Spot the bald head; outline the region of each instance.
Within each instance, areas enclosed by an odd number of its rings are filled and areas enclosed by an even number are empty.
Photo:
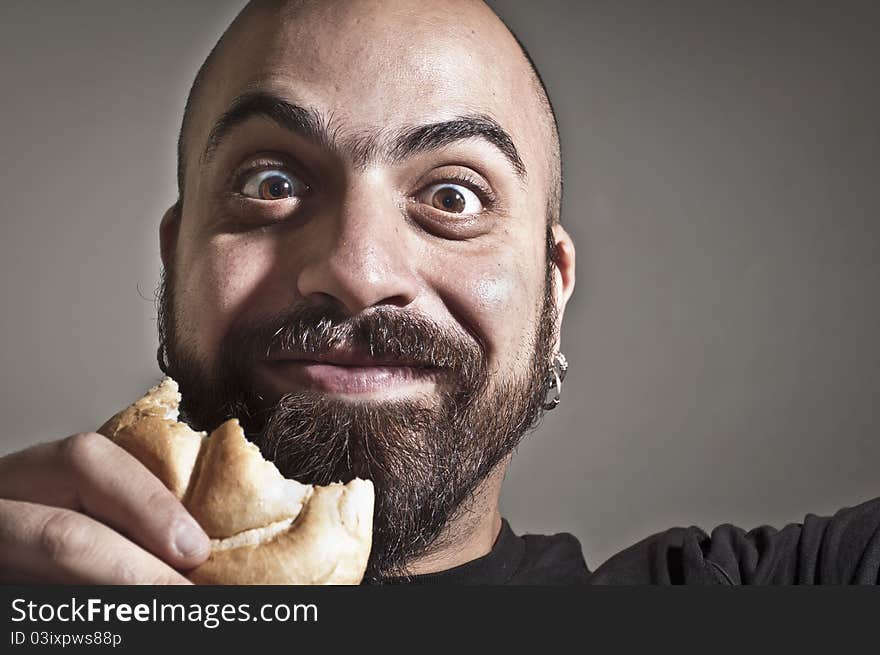
[[[463,79],[476,74],[491,80],[502,78],[513,88],[513,95],[538,132],[537,137],[548,224],[556,223],[560,219],[562,176],[558,124],[546,87],[527,49],[508,27],[482,0],[447,0],[432,6],[416,0],[358,0],[251,0],[218,41],[199,70],[187,99],[178,144],[178,211],[182,211],[189,174],[206,137],[210,111],[205,106],[208,99],[222,94],[222,88],[234,75],[229,71],[244,60],[254,63],[262,57],[264,66],[283,51],[295,66],[307,52],[312,75],[321,76],[321,63],[335,58],[329,66],[337,75],[331,75],[334,85],[370,82],[370,78],[407,81],[407,65],[458,71]],[[347,64],[346,58],[365,64],[359,72]],[[411,85],[401,84],[396,94],[412,92]],[[456,101],[454,84],[450,84],[450,106]],[[416,56],[402,58],[388,55],[395,51]],[[486,94],[499,95],[490,85],[484,85]],[[496,114],[479,105],[474,107],[480,113]],[[340,59],[341,43],[348,50]],[[339,75],[340,68],[350,79]],[[322,51],[330,55],[322,61]]]

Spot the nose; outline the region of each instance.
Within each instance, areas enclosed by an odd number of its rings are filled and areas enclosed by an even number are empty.
[[[309,246],[310,252],[298,274],[297,289],[301,297],[320,303],[333,302],[341,304],[352,317],[372,306],[384,305],[407,306],[415,299],[418,289],[414,258],[406,239],[405,221],[400,210],[387,190],[363,184],[358,188],[351,189],[332,215],[323,216],[318,220],[317,236]]]

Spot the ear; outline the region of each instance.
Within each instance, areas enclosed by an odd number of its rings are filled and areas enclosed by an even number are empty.
[[[551,227],[555,258],[554,283],[554,291],[557,313],[556,334],[559,336],[565,308],[574,290],[575,282],[575,273],[576,255],[574,243],[570,236],[562,225],[557,223]],[[559,345],[557,336],[556,349]]]
[[[160,251],[163,267],[167,270],[171,269],[174,253],[176,249],[178,239],[181,216],[181,203],[179,201],[166,211],[161,220],[159,233],[160,241]]]

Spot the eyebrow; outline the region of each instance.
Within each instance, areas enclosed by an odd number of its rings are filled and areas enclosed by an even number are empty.
[[[361,166],[380,158],[399,163],[418,154],[434,151],[456,142],[473,138],[482,139],[494,146],[505,158],[521,182],[525,181],[526,169],[512,138],[493,117],[481,113],[462,115],[450,120],[409,127],[394,131],[381,140],[375,135],[360,135],[341,138],[340,130],[331,128],[331,119],[312,109],[301,106],[267,92],[250,92],[237,97],[211,129],[201,159],[202,165],[208,165],[221,145],[239,125],[254,117],[267,118],[283,128],[323,148],[339,154],[345,154]]]

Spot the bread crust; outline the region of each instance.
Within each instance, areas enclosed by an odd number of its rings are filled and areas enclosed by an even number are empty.
[[[135,456],[174,493],[212,539],[212,552],[207,561],[187,574],[193,583],[243,585],[276,584],[342,585],[359,583],[365,571],[371,547],[374,492],[372,482],[360,479],[323,486],[306,485],[284,478],[273,463],[264,459],[256,446],[247,440],[236,418],[225,422],[210,434],[195,431],[177,419],[180,396],[175,380],[166,378],[134,403],[111,418],[98,431]]]

